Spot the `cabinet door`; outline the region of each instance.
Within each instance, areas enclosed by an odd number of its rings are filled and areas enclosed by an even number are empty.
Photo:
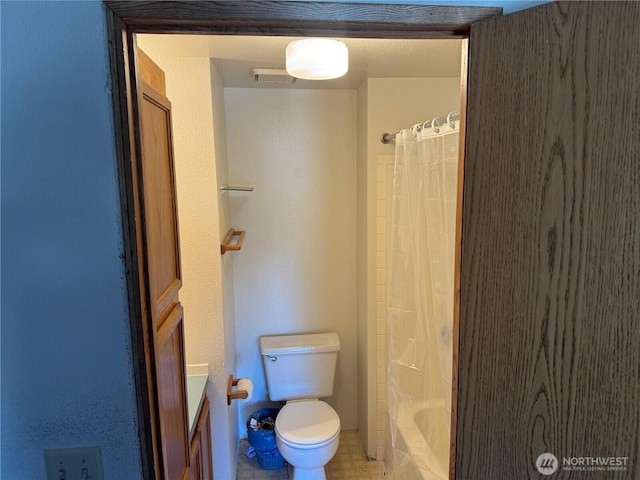
[[[203,477],[202,472],[202,454],[200,441],[200,437],[199,433],[196,433],[193,438],[191,444],[191,454],[189,475],[188,480],[202,480]]]
[[[212,469],[212,462],[210,420],[209,400],[205,395],[196,424],[196,430],[191,443],[191,456],[189,476],[189,480],[213,480]]]
[[[212,455],[212,443],[210,421],[210,404],[208,398],[205,396],[203,403],[202,410],[198,422],[197,430],[200,442],[201,462],[201,480],[213,480]]]
[[[640,200],[640,2],[570,2],[546,4],[472,26],[469,42],[469,80],[464,181],[456,479],[538,479],[559,468],[552,478],[640,478],[640,408]],[[577,472],[564,469],[564,460],[578,457],[627,457],[625,471]],[[542,453],[554,454],[546,457],[536,465]]]

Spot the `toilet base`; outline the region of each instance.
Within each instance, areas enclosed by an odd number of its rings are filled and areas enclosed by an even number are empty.
[[[313,469],[303,469],[294,467],[290,464],[288,464],[288,472],[289,480],[326,480],[326,476],[324,467],[321,467]]]

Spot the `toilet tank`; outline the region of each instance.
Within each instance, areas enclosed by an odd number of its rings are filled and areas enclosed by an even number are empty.
[[[316,334],[281,335],[273,336],[261,336],[259,340],[261,354],[265,371],[269,398],[274,401],[310,398],[321,398],[331,396],[333,392],[334,379],[338,353],[340,346],[339,338],[336,333],[322,333]]]

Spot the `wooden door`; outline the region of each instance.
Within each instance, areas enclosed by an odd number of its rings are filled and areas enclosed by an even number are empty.
[[[640,479],[640,27],[640,2],[575,2],[548,4],[472,26],[469,44],[469,72],[463,219],[456,478],[461,480],[547,478]],[[627,470],[575,471],[586,457],[617,457]]]
[[[163,476],[167,480],[182,480],[189,472],[188,405],[186,395],[186,378],[184,348],[183,312],[178,297],[181,279],[171,122],[171,104],[164,95],[164,79],[158,84],[158,77],[149,75],[149,58],[139,52],[140,64],[139,101],[141,156],[138,191],[141,196],[142,226],[142,261],[144,265],[144,289],[147,293],[148,308],[144,308],[144,320],[148,320],[155,370],[149,373],[155,387],[154,398],[156,405],[159,442]],[[154,81],[155,88],[144,80]]]

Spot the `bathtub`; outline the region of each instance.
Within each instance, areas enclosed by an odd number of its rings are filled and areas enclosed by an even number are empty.
[[[443,401],[401,402],[398,407],[397,426],[390,479],[415,480],[448,480],[449,472],[450,438],[450,413],[449,406]]]

